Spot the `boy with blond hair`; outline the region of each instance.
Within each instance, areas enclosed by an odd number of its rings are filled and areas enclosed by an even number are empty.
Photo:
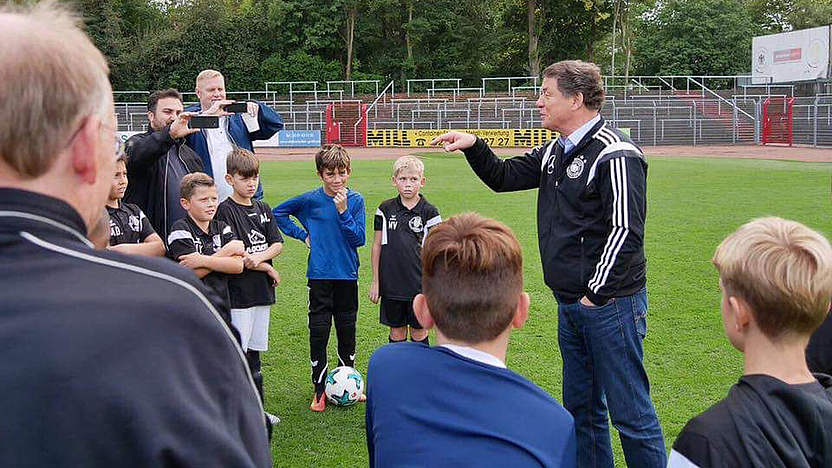
[[[573,418],[554,398],[525,378],[506,368],[506,353],[512,328],[522,328],[528,317],[530,298],[523,290],[521,247],[515,236],[505,225],[472,213],[465,213],[451,218],[437,226],[427,238],[422,253],[422,292],[414,298],[413,306],[420,323],[426,328],[436,327],[436,347],[413,343],[382,346],[372,355],[368,368],[368,394],[366,414],[366,431],[370,467],[425,466],[435,468],[463,466],[576,468],[576,442]]]
[[[668,466],[672,468],[747,467],[809,467],[816,468],[832,466],[832,377],[822,374],[812,374],[808,369],[804,353],[811,334],[824,320],[829,312],[832,293],[832,247],[822,235],[797,222],[771,217],[749,222],[727,237],[717,248],[713,260],[720,277],[722,321],[727,338],[744,356],[744,374],[731,389],[726,398],[689,422],[674,443]]]
[[[408,155],[397,159],[393,165],[392,185],[398,190],[398,196],[381,203],[376,212],[374,220],[374,238],[371,255],[373,277],[369,292],[369,298],[374,303],[380,303],[380,323],[390,327],[388,342],[393,343],[407,341],[409,326],[411,341],[429,344],[428,333],[419,323],[414,314],[412,300],[421,290],[421,250],[429,230],[441,222],[440,212],[419,192],[425,183],[423,162],[416,157]]]
[[[323,186],[285,201],[273,210],[276,222],[283,233],[306,244],[310,250],[307,273],[309,297],[308,308],[308,325],[310,333],[310,355],[314,393],[310,409],[317,412],[325,411],[324,387],[327,370],[327,345],[333,320],[336,328],[339,365],[353,367],[355,362],[356,328],[358,305],[358,272],[359,262],[357,248],[365,244],[365,223],[364,200],[361,194],[348,188],[347,183],[351,174],[350,158],[346,150],[339,145],[324,145],[315,155],[316,170]],[[291,215],[301,223],[301,227],[291,220]]]

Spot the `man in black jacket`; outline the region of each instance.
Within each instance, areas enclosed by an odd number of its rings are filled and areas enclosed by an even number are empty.
[[[538,235],[545,282],[551,288],[558,303],[558,340],[563,359],[563,405],[575,416],[579,466],[614,467],[607,414],[619,432],[628,467],[663,468],[666,464],[664,439],[650,395],[648,377],[644,367],[642,342],[646,334],[647,295],[644,244],[647,163],[641,151],[628,137],[604,121],[599,112],[606,96],[597,65],[580,61],[562,61],[547,67],[537,103],[543,127],[560,133],[560,137],[520,157],[503,160],[496,157],[483,140],[468,134],[449,132],[435,139],[432,144],[442,143],[447,151],[462,150],[475,173],[495,192],[538,188]]]
[[[128,157],[127,167],[129,184],[124,200],[137,205],[144,211],[157,233],[166,240],[173,222],[184,217],[185,213],[179,202],[179,191],[182,178],[189,173],[203,171],[201,159],[185,142],[185,137],[200,130],[187,128],[190,114],[184,113],[181,94],[175,88],[153,92],[148,99],[148,117],[151,128],[146,132],[132,136],[127,142],[126,149]]]
[[[0,467],[84,467],[217,466],[261,468],[272,467],[261,405],[243,355],[232,334],[220,317],[221,302],[189,272],[170,261],[95,250],[87,239],[88,230],[101,218],[114,173],[116,142],[114,110],[106,60],[80,28],[83,22],[49,0],[30,7],[0,7],[0,111],[13,117],[0,120],[0,270],[0,341],[4,353],[0,365],[0,435]]]

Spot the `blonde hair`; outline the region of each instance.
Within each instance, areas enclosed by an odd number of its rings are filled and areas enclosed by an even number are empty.
[[[112,91],[108,79],[109,70],[105,58],[82,30],[80,19],[66,7],[49,0],[28,7],[0,6],[0,100],[0,113],[6,117],[0,120],[0,158],[21,177],[31,179],[41,176],[51,168],[57,156],[69,142],[83,120],[93,114],[103,118],[114,112],[110,104]]]
[[[200,72],[197,76],[195,85],[197,89],[202,81],[216,77],[223,77],[222,73],[218,71],[211,69],[207,69]]]
[[[417,172],[421,175],[424,175],[424,165],[422,161],[418,158],[414,156],[410,155],[406,155],[397,159],[393,164],[393,177],[398,176],[400,172],[408,169],[413,170]]]
[[[804,335],[810,334],[821,324],[828,314],[832,292],[832,246],[822,235],[797,222],[774,217],[767,217],[754,220],[742,226],[724,240],[717,248],[712,260],[719,273],[726,295],[740,298],[748,303],[759,327],[768,336],[774,338],[789,332]]]

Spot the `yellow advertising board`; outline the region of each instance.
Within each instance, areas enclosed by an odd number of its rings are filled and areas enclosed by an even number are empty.
[[[548,130],[536,128],[538,129],[458,129],[458,131],[475,134],[484,140],[490,147],[522,147],[529,148],[541,145],[558,135]],[[367,147],[391,147],[412,148],[429,147],[432,139],[448,131],[449,130],[435,130],[419,129],[407,130],[385,129],[367,129]]]

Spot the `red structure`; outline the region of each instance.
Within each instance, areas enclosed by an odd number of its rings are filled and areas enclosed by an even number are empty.
[[[331,144],[339,144],[345,146],[366,146],[367,121],[366,110],[367,106],[359,102],[344,102],[342,103],[335,103],[327,105],[326,116],[326,143]]]
[[[791,147],[793,140],[792,125],[794,97],[775,97],[765,99],[763,103],[763,121],[762,144],[787,144]]]

